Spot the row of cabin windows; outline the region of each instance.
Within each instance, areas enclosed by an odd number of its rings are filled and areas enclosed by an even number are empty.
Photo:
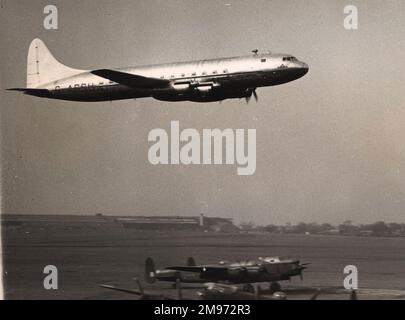
[[[215,70],[211,73],[214,75],[218,74],[218,72],[219,71]],[[208,75],[207,74],[206,70],[205,72],[204,70],[201,75],[204,76]],[[261,61],[263,63],[267,61],[267,59],[266,58],[262,58]],[[197,76],[196,72],[192,72],[194,73],[191,73],[191,76]],[[181,77],[186,77],[186,75],[185,73],[181,73]],[[228,69],[224,69],[223,72],[224,73],[228,73]],[[175,78],[175,76],[173,75],[171,75],[170,78]],[[163,79],[166,77],[164,76],[162,76],[159,78]]]
[[[197,73],[196,72],[192,72],[190,76],[192,77],[197,76]],[[208,73],[205,71],[204,70],[201,74],[202,76],[206,76]],[[219,71],[215,70],[211,73],[214,75],[218,74],[218,72]],[[186,77],[186,74],[185,73],[181,73],[181,78]],[[229,72],[228,69],[224,69],[223,72],[225,74]],[[163,75],[159,78],[163,79],[166,77]],[[171,75],[170,78],[175,78],[175,75]]]

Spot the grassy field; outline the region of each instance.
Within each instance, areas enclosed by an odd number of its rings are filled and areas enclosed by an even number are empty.
[[[3,245],[5,297],[11,299],[131,299],[132,296],[99,288],[98,283],[115,284],[131,288],[135,287],[132,277],[139,276],[143,281],[144,261],[147,257],[154,257],[157,267],[186,263],[187,256],[193,256],[198,263],[212,263],[221,260],[238,260],[277,255],[298,258],[303,262],[312,263],[305,272],[303,283],[297,278],[290,283],[286,282],[287,286],[308,286],[312,287],[329,286],[342,286],[344,266],[351,264],[357,266],[359,273],[359,288],[394,289],[405,290],[405,238],[386,238],[298,235],[240,234],[228,234],[179,231],[156,232],[127,229],[115,224],[102,225],[95,223],[78,228],[60,225],[56,227],[44,226],[39,228],[17,227],[3,227]],[[54,265],[58,268],[59,278],[59,290],[45,290],[43,286],[43,268],[47,265]],[[145,287],[170,292],[168,284],[160,283]]]

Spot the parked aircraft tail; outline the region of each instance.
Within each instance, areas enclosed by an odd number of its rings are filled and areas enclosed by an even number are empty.
[[[34,39],[31,43],[29,48],[27,60],[27,88],[37,88],[42,85],[87,71],[88,70],[80,70],[71,68],[64,65],[55,59],[42,40],[38,39]]]
[[[187,260],[187,266],[196,266],[196,263],[194,258],[193,257],[189,257]]]
[[[155,276],[156,269],[155,264],[152,258],[148,257],[145,262],[145,279],[147,283],[151,284],[155,282],[156,281]]]

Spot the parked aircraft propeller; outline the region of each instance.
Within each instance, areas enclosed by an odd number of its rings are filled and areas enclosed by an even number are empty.
[[[358,300],[357,297],[357,295],[356,290],[352,289],[351,292],[350,296],[350,300]]]

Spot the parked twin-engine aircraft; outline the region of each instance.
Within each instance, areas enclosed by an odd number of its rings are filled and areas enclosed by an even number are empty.
[[[179,281],[188,283],[226,282],[236,284],[244,284],[248,285],[252,283],[269,282],[271,291],[281,291],[278,281],[290,280],[293,276],[302,276],[307,264],[300,264],[300,260],[287,259],[283,259],[279,257],[261,257],[256,260],[252,260],[236,262],[230,262],[222,261],[216,264],[202,265],[196,265],[194,258],[189,258],[186,266],[169,266],[162,270],[156,270],[154,262],[151,258],[147,258],[145,265],[145,278],[148,283],[152,283],[156,280],[171,282]]]
[[[40,39],[34,39],[29,47],[27,63],[27,87],[9,89],[40,97],[76,101],[109,101],[113,100],[152,97],[158,100],[173,101],[212,102],[235,98],[245,98],[248,103],[253,95],[257,101],[256,88],[283,84],[300,78],[308,72],[308,65],[288,54],[258,54],[257,50],[253,50],[253,55],[217,59],[150,65],[145,66],[115,69],[81,70],[70,68],[58,62]]]

